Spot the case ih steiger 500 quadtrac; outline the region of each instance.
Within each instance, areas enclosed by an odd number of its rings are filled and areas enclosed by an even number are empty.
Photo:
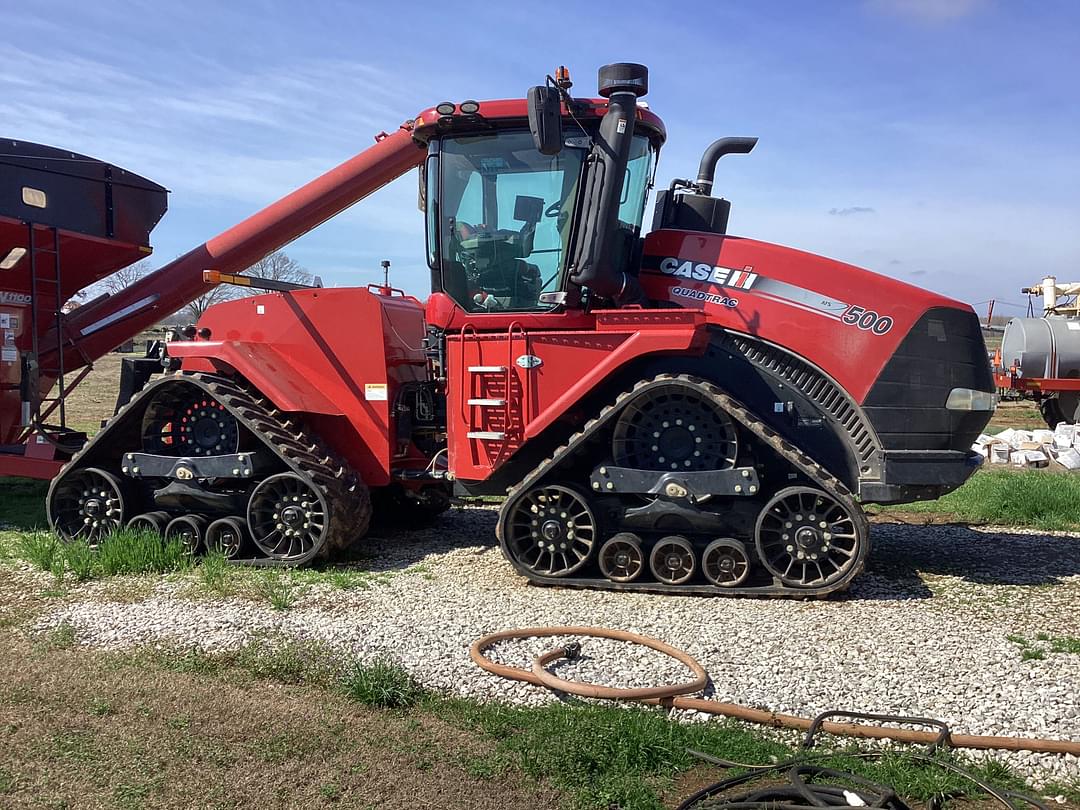
[[[213,306],[184,340],[169,343],[165,362],[174,372],[144,386],[55,476],[48,495],[48,520],[62,536],[91,541],[130,523],[263,564],[299,564],[359,541],[377,510],[416,518],[446,510],[455,486],[473,494],[506,493],[496,529],[505,556],[533,583],[699,594],[820,595],[843,589],[861,571],[869,552],[868,526],[859,502],[893,503],[937,496],[960,485],[977,466],[969,447],[991,414],[994,390],[978,320],[968,306],[849,265],[784,247],[726,235],[729,203],[711,195],[716,162],[727,153],[749,153],[755,139],[723,138],[706,149],[696,179],[675,181],[657,196],[651,231],[641,236],[645,203],[666,129],[640,99],[647,91],[647,71],[640,65],[616,64],[599,70],[599,99],[572,99],[565,70],[523,99],[441,104],[420,114],[364,152],[118,294],[35,324],[34,345],[21,343],[22,383],[3,393],[2,431],[43,435],[42,402],[61,368],[75,369],[219,283],[403,173],[418,167],[433,291],[425,304],[386,285],[332,289],[248,282],[278,290]],[[164,209],[160,187],[116,169],[110,198],[147,234]],[[118,227],[85,255],[130,261]],[[47,208],[25,209],[18,233],[48,233]],[[24,188],[23,201],[44,203],[47,193]],[[75,240],[80,229],[68,222],[62,234]]]

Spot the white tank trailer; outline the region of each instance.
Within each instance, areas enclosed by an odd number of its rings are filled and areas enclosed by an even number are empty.
[[[1015,318],[1009,321],[1004,330],[1001,347],[1001,365],[1023,378],[1080,378],[1080,282],[1058,283],[1055,277],[1047,276],[1039,285],[1021,290],[1026,294],[1042,295],[1044,316],[1040,318]],[[1053,396],[1043,398],[1042,409],[1048,423],[1080,421],[1080,391],[1058,391]]]

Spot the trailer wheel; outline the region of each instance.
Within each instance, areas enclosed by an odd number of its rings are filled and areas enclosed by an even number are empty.
[[[584,494],[574,488],[558,485],[542,485],[527,491],[516,500],[509,512],[507,546],[515,561],[530,571],[552,577],[566,576],[579,570],[589,562],[594,552],[598,533],[596,521]]]
[[[317,551],[325,544],[330,528],[329,509],[326,499],[322,492],[294,473],[282,473],[271,476],[260,483],[251,494],[247,509],[247,520],[253,541],[262,552],[273,559],[285,561],[301,557],[305,558]]]
[[[102,469],[89,467],[74,472],[62,480],[51,494],[48,506],[48,516],[53,529],[65,540],[82,539],[94,546],[108,535],[124,525],[125,504],[119,479]]]
[[[767,503],[758,516],[755,532],[757,549],[763,565],[785,585],[798,588],[820,587],[837,581],[861,564],[867,550],[869,537],[868,528],[861,516],[854,515],[829,494],[819,489],[797,486],[781,490]]]

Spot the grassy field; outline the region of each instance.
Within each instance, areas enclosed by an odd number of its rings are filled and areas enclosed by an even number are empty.
[[[1046,530],[1080,530],[1080,475],[1048,470],[1025,470],[1005,468],[986,468],[978,472],[961,487],[937,500],[889,507],[869,507],[869,513],[882,516],[899,515],[945,518],[957,522],[1030,527]]]
[[[392,664],[344,662],[313,645],[264,639],[231,654],[212,656],[189,650],[148,649],[109,654],[76,649],[70,629],[63,627],[32,640],[7,628],[0,629],[0,728],[4,728],[0,770],[0,799],[4,807],[117,808],[261,807],[454,808],[562,807],[571,810],[659,810],[720,777],[720,770],[696,762],[688,748],[738,762],[768,763],[788,759],[794,749],[732,722],[687,725],[670,720],[662,710],[570,703],[531,708],[476,703],[426,692]],[[876,763],[848,757],[847,750],[832,751],[828,764],[895,786],[901,795],[922,803],[938,795],[958,795],[969,787],[955,776],[896,752]],[[976,769],[999,786],[1022,788],[1020,779],[991,762]],[[954,808],[983,807],[977,794],[949,801]],[[1069,788],[1053,787],[1074,802],[1080,797]]]

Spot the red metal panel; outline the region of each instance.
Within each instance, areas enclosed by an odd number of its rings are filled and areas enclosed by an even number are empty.
[[[774,342],[810,359],[837,380],[857,401],[862,402],[877,376],[915,322],[931,307],[952,307],[971,310],[966,304],[845,263],[793,249],[744,238],[683,231],[656,231],[646,238],[641,284],[650,297],[702,310],[711,322]]]
[[[58,474],[64,462],[51,459],[28,458],[27,456],[0,453],[0,477],[14,476],[45,480],[50,480]]]
[[[575,404],[604,381],[614,371],[639,356],[668,352],[682,354],[703,352],[707,339],[703,314],[684,310],[595,311],[596,330],[525,331],[518,326],[501,332],[478,332],[489,327],[485,316],[476,317],[471,326],[447,338],[448,378],[447,413],[450,468],[459,479],[484,480],[525,444],[570,412]],[[504,440],[469,439],[468,432],[505,433]],[[506,405],[469,406],[468,400],[504,400]],[[541,363],[532,369],[518,359],[536,357]],[[501,369],[471,373],[469,368]]]
[[[395,448],[391,409],[401,383],[427,378],[427,362],[423,347],[424,330],[423,311],[414,298],[377,296],[363,289],[304,289],[286,294],[272,293],[220,304],[207,311],[198,326],[211,329],[211,340],[170,344],[170,354],[182,358],[185,370],[233,367],[281,409],[318,420],[320,437],[348,460],[369,485],[387,484]]]

